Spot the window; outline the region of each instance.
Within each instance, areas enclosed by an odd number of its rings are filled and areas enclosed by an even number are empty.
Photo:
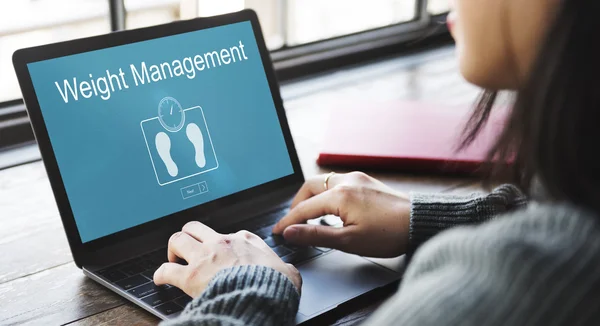
[[[437,15],[447,13],[450,9],[448,0],[429,0],[428,3],[428,12],[433,15]]]
[[[20,48],[38,45],[105,33],[110,31],[108,8],[108,2],[104,0],[22,0],[18,1],[3,1],[0,5],[0,103],[20,98],[21,94],[14,71],[11,58],[14,51]]]
[[[354,0],[331,0],[327,1],[315,0],[289,0],[288,45],[292,46],[363,31],[410,21],[416,17],[416,4],[414,0],[376,0],[372,1]]]
[[[269,49],[276,49],[282,47],[281,21],[283,7],[282,5],[283,1],[277,0],[171,0],[125,0],[124,5],[126,13],[126,29],[150,26],[182,19],[187,19],[197,17],[206,17],[240,10],[246,8],[251,8],[255,10],[260,17],[261,23],[267,44]]]
[[[152,0],[148,1],[140,0],[125,0],[125,8],[127,13],[126,24],[127,28],[135,28],[169,22],[174,20],[215,15],[240,10],[244,8],[251,8],[258,13],[269,50],[275,50],[285,47],[295,46],[331,38],[355,33],[414,20],[418,14],[418,8],[416,0],[289,0]],[[447,10],[447,0],[432,0],[430,7],[433,13],[441,13]]]
[[[446,33],[438,22],[448,10],[448,0],[18,0],[0,2],[0,149],[33,139],[24,110],[19,100],[21,96],[11,59],[13,52],[20,48],[106,33],[112,30],[140,28],[185,19],[215,15],[250,8],[254,9],[259,17],[267,45],[271,51],[276,70],[281,80],[315,72],[365,59],[367,54],[374,56],[392,53],[409,45]]]

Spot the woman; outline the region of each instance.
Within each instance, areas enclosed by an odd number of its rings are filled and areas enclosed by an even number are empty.
[[[418,194],[404,195],[363,174],[330,175],[323,187],[323,177],[308,180],[295,198],[290,213],[273,228],[290,242],[331,247],[362,255],[388,257],[414,253],[398,292],[365,322],[371,325],[465,325],[506,324],[511,325],[600,324],[600,170],[597,163],[594,142],[600,140],[600,49],[593,34],[600,31],[600,0],[455,0],[448,22],[456,42],[461,71],[468,81],[489,90],[514,90],[518,93],[507,127],[490,154],[490,158],[515,161],[512,175],[518,187],[505,185],[482,197],[464,197]],[[171,283],[196,298],[171,325],[226,324],[286,325],[293,324],[299,301],[301,278],[294,266],[285,264],[256,236],[243,232],[232,235],[221,235],[200,223],[188,224],[169,240],[169,261],[154,274],[156,284]],[[466,144],[473,140],[489,114],[495,95],[489,91],[482,99],[466,131]],[[302,224],[305,220],[330,213],[339,215],[345,221],[344,229]],[[189,262],[186,266],[175,263],[178,256]],[[519,189],[529,189],[527,203]]]

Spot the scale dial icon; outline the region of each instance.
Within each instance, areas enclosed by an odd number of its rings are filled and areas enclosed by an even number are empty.
[[[184,125],[185,121],[185,113],[180,104],[177,100],[171,97],[165,97],[159,102],[158,109],[158,118],[161,124],[167,131],[172,132],[177,132],[181,130]]]

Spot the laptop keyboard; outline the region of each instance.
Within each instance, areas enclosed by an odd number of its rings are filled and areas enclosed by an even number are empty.
[[[167,261],[166,247],[156,251],[123,263],[115,265],[98,272],[103,278],[119,287],[132,296],[139,299],[152,308],[167,316],[179,312],[193,299],[176,287],[168,285],[156,286],[152,280],[154,272],[163,263]],[[252,220],[253,228],[246,228],[242,227],[237,229],[247,229],[261,237],[285,263],[298,264],[320,255],[330,250],[325,248],[303,247],[296,246],[286,243],[281,235],[272,235],[271,231],[276,222],[287,213],[287,209],[273,212]]]

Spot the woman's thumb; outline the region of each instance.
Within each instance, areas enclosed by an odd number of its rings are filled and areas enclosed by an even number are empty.
[[[307,246],[316,246],[337,249],[343,249],[339,247],[343,244],[344,233],[347,232],[347,228],[341,228],[319,225],[298,224],[287,227],[282,234],[286,241],[296,245]]]

